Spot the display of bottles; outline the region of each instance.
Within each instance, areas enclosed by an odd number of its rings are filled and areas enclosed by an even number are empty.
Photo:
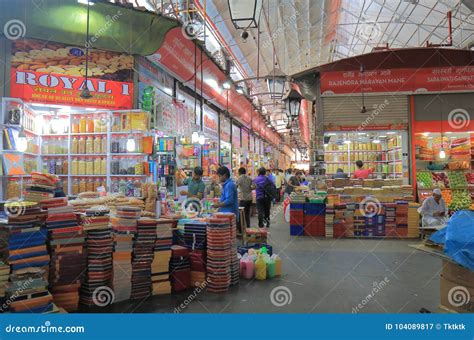
[[[67,138],[46,138],[43,140],[42,147],[42,154],[50,155],[59,154],[67,154],[69,151],[67,145]]]
[[[106,158],[99,157],[89,158],[78,158],[74,157],[71,162],[71,175],[106,175],[107,162]]]
[[[86,148],[86,139],[84,137],[80,137],[78,143],[78,154],[85,154]]]
[[[87,121],[85,117],[81,117],[79,120],[79,133],[86,133],[87,131]]]
[[[98,136],[95,136],[94,141],[94,151],[92,151],[96,154],[100,154],[102,151],[102,138]]]
[[[75,137],[72,139],[71,146],[71,152],[72,154],[76,154],[80,153],[78,151],[79,145],[79,141],[77,137]]]

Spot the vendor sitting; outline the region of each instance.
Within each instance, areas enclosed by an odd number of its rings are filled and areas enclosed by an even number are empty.
[[[202,180],[203,171],[201,167],[196,167],[193,169],[193,173],[192,177],[185,178],[182,184],[188,186],[188,190],[186,191],[181,191],[181,195],[188,196],[189,198],[194,197],[201,199],[203,198],[205,189],[205,185],[203,181]]]
[[[433,194],[429,198],[425,199],[419,211],[422,216],[423,227],[431,226],[446,226],[448,219],[447,215],[448,211],[440,189],[437,188],[433,190]]]

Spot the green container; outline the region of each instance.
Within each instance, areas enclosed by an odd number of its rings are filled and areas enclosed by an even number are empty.
[[[276,264],[274,260],[270,258],[266,260],[267,278],[270,279],[276,276]]]

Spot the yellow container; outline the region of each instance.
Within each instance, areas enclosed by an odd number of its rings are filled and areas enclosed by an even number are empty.
[[[258,280],[266,280],[266,263],[263,257],[264,256],[260,254],[260,256],[259,254],[255,263],[255,278]]]

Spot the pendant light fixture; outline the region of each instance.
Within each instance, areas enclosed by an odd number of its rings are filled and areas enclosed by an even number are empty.
[[[91,5],[90,1],[87,1],[87,9],[86,30],[86,44],[85,42],[86,51],[85,55],[86,59],[85,72],[85,76],[84,85],[80,95],[80,97],[84,99],[88,99],[92,98],[92,96],[89,89],[88,88],[88,73],[89,51],[89,32],[90,24],[89,26],[90,18],[90,5]]]
[[[262,0],[228,0],[228,4],[231,20],[233,24],[236,29],[244,29],[245,31],[249,28],[258,28],[258,20],[262,4]]]

